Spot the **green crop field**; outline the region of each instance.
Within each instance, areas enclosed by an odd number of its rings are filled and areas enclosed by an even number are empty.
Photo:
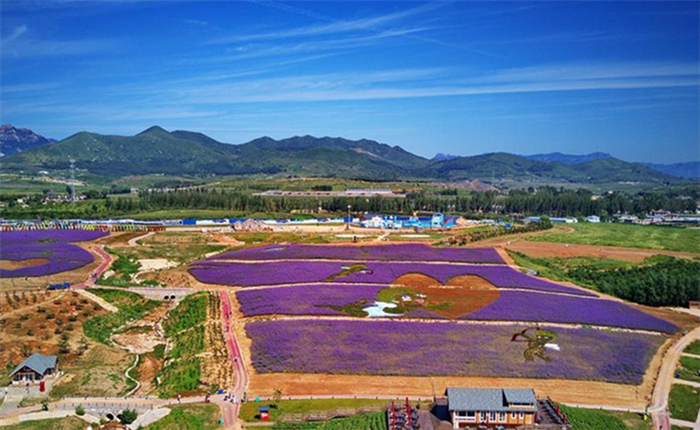
[[[700,357],[700,341],[696,340],[689,345],[685,348],[684,352],[690,354],[699,355]]]
[[[700,382],[700,358],[682,356],[679,363],[678,369],[680,373],[679,378],[685,380],[696,382]]]
[[[220,416],[220,410],[215,404],[192,404],[170,407],[171,413],[157,422],[151,424],[142,430],[213,430],[223,427],[219,424]]]
[[[574,430],[647,430],[651,428],[651,420],[645,421],[639,414],[623,412],[609,411],[578,408],[561,405],[562,411],[567,414],[568,419]]]
[[[387,404],[387,400],[367,399],[345,399],[340,398],[336,399],[309,399],[287,400],[281,400],[277,408],[270,408],[271,421],[275,421],[282,414],[296,414],[313,412],[322,412],[340,408],[380,407]],[[258,406],[269,406],[272,402],[268,401],[266,402],[249,402],[242,405],[240,415],[243,420],[248,422],[259,421],[258,417]]]
[[[328,421],[308,422],[296,422],[290,423],[278,422],[270,428],[277,430],[386,430],[388,426],[385,412],[376,412],[344,418],[333,419]]]
[[[691,386],[675,384],[672,388],[669,400],[669,408],[671,417],[677,419],[691,422],[695,422],[700,408],[700,389]]]
[[[604,223],[597,224],[585,223],[579,223],[559,226],[552,230],[535,236],[528,237],[528,240],[550,242],[639,248],[700,253],[700,229],[646,226]],[[573,229],[573,232],[568,232],[569,228]]]

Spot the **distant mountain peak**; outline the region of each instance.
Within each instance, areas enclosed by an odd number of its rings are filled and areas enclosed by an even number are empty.
[[[579,164],[599,160],[614,158],[610,154],[602,152],[595,152],[583,155],[567,154],[559,152],[552,152],[554,153],[537,154],[526,156],[525,157],[531,160],[545,162],[558,162],[564,164]]]
[[[27,128],[21,128],[15,127],[9,124],[0,125],[0,156],[9,155],[27,150],[33,148],[54,143],[56,140],[46,138],[35,133],[31,130]]]
[[[443,153],[438,153],[431,159],[434,161],[447,161],[459,158],[459,156],[451,154]]]
[[[170,134],[168,131],[161,127],[157,125],[155,125],[148,128],[137,134],[137,136],[139,135],[154,134],[161,134],[165,133],[166,134]]]

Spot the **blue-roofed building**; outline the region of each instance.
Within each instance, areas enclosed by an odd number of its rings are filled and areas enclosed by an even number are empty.
[[[479,388],[447,388],[448,409],[454,429],[483,425],[490,426],[516,427],[526,425],[531,425],[536,422],[537,406],[537,400],[533,389],[508,389],[495,388],[491,389]]]
[[[45,380],[46,378],[55,376],[58,372],[57,365],[57,357],[54,355],[43,355],[38,353],[34,353],[15,368],[11,374],[13,384],[38,383]]]

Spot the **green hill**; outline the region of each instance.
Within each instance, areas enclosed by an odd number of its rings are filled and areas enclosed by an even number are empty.
[[[586,184],[621,182],[636,182],[657,184],[679,180],[640,164],[628,163],[612,157],[574,164],[566,164],[556,161],[541,161],[506,153],[494,153],[475,156],[429,160],[406,151],[398,146],[392,146],[365,139],[354,141],[341,138],[301,136],[280,140],[264,137],[239,145],[221,143],[203,134],[189,131],[167,131],[160,127],[154,126],[134,136],[117,136],[80,132],[54,144],[38,147],[2,158],[3,170],[8,171],[66,170],[72,158],[78,168],[94,175],[109,178],[143,175],[193,176],[198,177],[261,174],[357,178],[375,180],[415,179],[434,180],[524,180],[528,182],[566,182]]]

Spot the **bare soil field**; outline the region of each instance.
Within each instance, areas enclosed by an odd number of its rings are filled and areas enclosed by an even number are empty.
[[[660,250],[615,247],[574,244],[568,244],[544,242],[530,242],[523,240],[504,245],[505,248],[513,251],[520,252],[532,257],[541,258],[548,258],[557,257],[562,258],[583,257],[604,258],[617,260],[634,263],[640,263],[647,258],[657,255],[666,255],[684,258],[694,258],[698,255],[689,253]]]
[[[3,312],[0,316],[0,326],[2,333],[0,340],[0,367],[9,363],[17,364],[30,353],[39,352],[46,354],[58,354],[62,335],[67,334],[70,352],[61,355],[61,362],[71,363],[79,359],[78,351],[81,346],[82,325],[88,319],[106,312],[100,306],[73,292],[63,292],[21,292],[16,295],[4,294],[1,300]],[[18,297],[19,301],[11,298]],[[8,304],[8,298],[12,304]]]
[[[15,270],[21,268],[29,267],[44,264],[49,262],[51,260],[45,259],[31,259],[27,260],[21,260],[17,261],[9,260],[0,260],[0,269],[9,270]]]

